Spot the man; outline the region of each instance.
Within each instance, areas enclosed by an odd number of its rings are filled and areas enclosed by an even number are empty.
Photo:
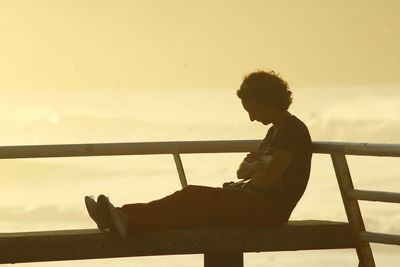
[[[311,163],[311,139],[307,128],[303,122],[288,112],[292,99],[288,84],[274,72],[257,71],[245,76],[237,94],[251,121],[255,120],[265,125],[272,124],[266,136],[257,150],[248,154],[240,165],[236,175],[241,181],[224,183],[223,188],[190,185],[164,198],[147,203],[126,204],[120,208],[115,208],[106,196],[100,195],[96,202],[93,198],[86,196],[85,201],[90,217],[96,222],[99,229],[103,231],[110,231],[116,238],[124,238],[129,234],[195,228],[228,227],[273,227],[281,225],[287,222],[292,211],[303,194],[308,181]]]

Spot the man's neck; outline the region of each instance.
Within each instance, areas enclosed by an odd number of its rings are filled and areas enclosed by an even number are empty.
[[[285,112],[281,112],[277,113],[277,115],[275,119],[272,123],[275,128],[275,129],[279,129],[284,123],[291,115],[291,113],[287,111],[283,111]]]

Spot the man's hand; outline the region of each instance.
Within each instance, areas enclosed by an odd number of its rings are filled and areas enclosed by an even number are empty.
[[[260,156],[258,152],[251,152],[249,153],[248,153],[244,159],[244,161],[249,162],[259,161],[259,156]]]

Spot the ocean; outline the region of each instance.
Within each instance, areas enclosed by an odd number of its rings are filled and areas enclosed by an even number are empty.
[[[263,139],[269,126],[255,122],[250,122],[233,90],[221,89],[197,90],[135,90],[119,89],[106,91],[13,91],[4,93],[0,107],[1,145],[25,145],[163,141]],[[180,189],[180,184],[172,155],[154,155],[150,156],[127,156],[27,159],[14,159],[0,160],[2,190],[0,206],[0,232],[34,231],[45,230],[91,228],[96,227],[86,213],[83,201],[85,195],[107,194],[115,205],[137,202],[143,202],[162,197]],[[400,143],[400,116],[398,86],[387,86],[376,89],[369,87],[345,88],[300,88],[294,92],[294,101],[290,111],[307,124],[314,141],[331,141],[393,143]],[[329,155],[314,154],[308,188],[292,215],[291,220],[304,220],[315,219],[345,221],[346,217]],[[245,266],[298,266],[299,262],[312,266],[354,266],[358,263],[355,249],[340,250],[258,253],[245,254]],[[235,179],[235,172],[244,155],[240,153],[228,154],[199,154],[181,155],[189,184],[220,186],[223,182]],[[355,187],[361,189],[400,192],[400,159],[370,157],[348,156]],[[66,262],[32,263],[25,265],[32,266],[169,266],[203,266],[202,255],[146,257]],[[400,234],[400,206],[393,204],[360,202],[366,226],[369,231]],[[372,245],[377,266],[395,266],[400,260],[400,246]]]

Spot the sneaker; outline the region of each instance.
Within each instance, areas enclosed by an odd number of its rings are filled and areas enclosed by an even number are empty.
[[[114,207],[113,205],[106,196],[102,195],[100,195],[97,200],[97,206],[98,204],[100,210],[106,214],[107,220],[109,223],[109,228],[111,233],[115,238],[120,239],[126,238],[128,234],[128,216],[120,210]]]
[[[85,202],[86,208],[89,214],[89,215],[97,225],[98,229],[101,231],[106,231],[110,229],[109,224],[111,224],[107,221],[107,217],[105,213],[101,210],[100,209],[98,203],[95,201],[93,196],[85,196]]]

